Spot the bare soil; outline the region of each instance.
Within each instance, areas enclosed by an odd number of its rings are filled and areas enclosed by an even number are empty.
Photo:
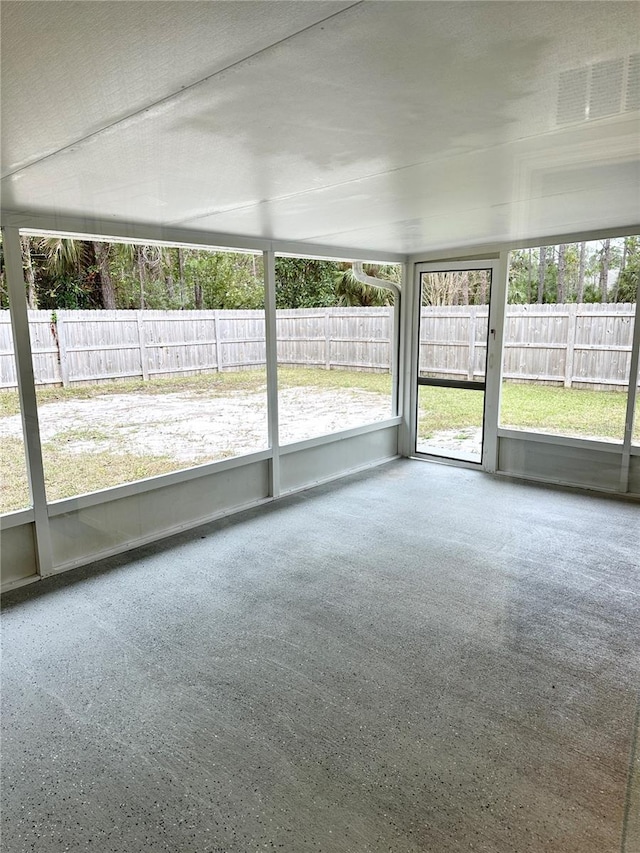
[[[482,427],[465,427],[453,429],[435,431],[427,438],[420,438],[418,442],[418,451],[428,453],[433,453],[471,459],[471,461],[480,461],[482,449]]]
[[[104,395],[89,399],[67,400],[43,404],[38,409],[42,443],[55,442],[71,453],[101,452],[106,451],[170,457],[183,462],[199,462],[254,452],[267,447],[267,405],[265,392],[241,392],[209,397],[200,393],[181,392],[150,396],[139,394]],[[310,387],[295,387],[281,390],[279,396],[280,442],[285,444],[377,421],[392,416],[388,395],[355,389],[321,389]],[[22,431],[20,417],[16,415],[0,419],[0,436],[21,438]]]

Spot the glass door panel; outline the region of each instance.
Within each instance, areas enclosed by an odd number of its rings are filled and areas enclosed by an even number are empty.
[[[420,301],[416,449],[417,453],[481,463],[482,459],[485,384],[488,332],[488,320],[491,284],[491,269],[445,269],[420,273]]]

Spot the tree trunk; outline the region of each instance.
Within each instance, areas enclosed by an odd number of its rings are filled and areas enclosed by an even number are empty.
[[[488,304],[488,297],[487,276],[485,272],[480,272],[480,304],[483,305]]]
[[[628,252],[628,238],[624,238],[623,245],[623,252],[619,271],[614,288],[613,297],[613,302],[617,302],[619,293],[619,287],[621,280],[622,275],[626,267],[627,258]]]
[[[93,242],[95,256],[99,271],[102,303],[105,310],[116,310],[116,297],[114,284],[110,272],[109,264],[111,247],[109,243],[97,242]]]
[[[586,252],[586,243],[582,242],[580,245],[579,268],[578,273],[578,278],[576,294],[576,303],[582,303],[584,299],[584,284],[585,274]]]
[[[179,286],[180,296],[180,307],[184,309],[184,291],[185,287],[184,270],[184,261],[183,250],[178,247],[177,249],[178,271]]]
[[[136,256],[139,284],[139,305],[140,309],[144,309],[145,305],[145,286],[146,274],[144,254],[144,250],[142,246],[138,246],[136,249]]]
[[[608,239],[603,241],[603,246],[601,254],[599,285],[601,296],[601,303],[608,303],[608,277],[610,261],[610,240]]]
[[[538,285],[537,300],[538,304],[542,304],[544,299],[544,288],[547,259],[547,247],[540,247],[540,255],[538,275]]]
[[[566,300],[565,288],[566,274],[566,244],[560,244],[558,251],[557,291],[557,304],[563,304]]]
[[[203,310],[203,299],[202,286],[199,284],[194,284],[194,298],[195,306],[196,310]]]
[[[533,280],[532,275],[532,250],[533,249],[529,248],[528,253],[528,266],[527,289],[526,301],[529,305],[532,300],[532,284]]]
[[[27,303],[29,309],[37,309],[37,296],[35,286],[35,275],[31,258],[30,236],[20,237],[22,252],[23,266],[27,290]]]
[[[463,305],[469,305],[470,294],[469,281],[469,273],[462,273],[461,290],[459,302]]]

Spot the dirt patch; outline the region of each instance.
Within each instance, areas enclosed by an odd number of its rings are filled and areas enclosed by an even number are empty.
[[[467,427],[458,429],[443,430],[432,433],[430,437],[419,439],[417,448],[420,452],[447,455],[457,458],[470,459],[474,461],[480,461],[482,448],[482,427]]]
[[[171,457],[182,462],[200,462],[250,453],[267,448],[267,408],[265,392],[238,393],[220,397],[212,397],[186,392],[150,396],[139,394],[106,395],[84,400],[68,400],[40,405],[39,413],[42,444],[54,442],[65,447],[69,453],[108,452]],[[282,389],[279,395],[280,443],[286,444],[380,420],[391,416],[390,398],[386,395],[355,389],[321,389],[310,387]],[[22,437],[22,430],[19,415],[0,419],[0,436]]]

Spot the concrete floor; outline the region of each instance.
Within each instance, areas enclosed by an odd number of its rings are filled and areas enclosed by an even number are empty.
[[[639,778],[632,773],[640,666],[639,505],[495,479],[476,472],[404,460],[289,499],[7,595],[3,615],[3,851],[79,851],[231,853],[278,849],[294,853],[348,851],[534,853],[639,853]]]

